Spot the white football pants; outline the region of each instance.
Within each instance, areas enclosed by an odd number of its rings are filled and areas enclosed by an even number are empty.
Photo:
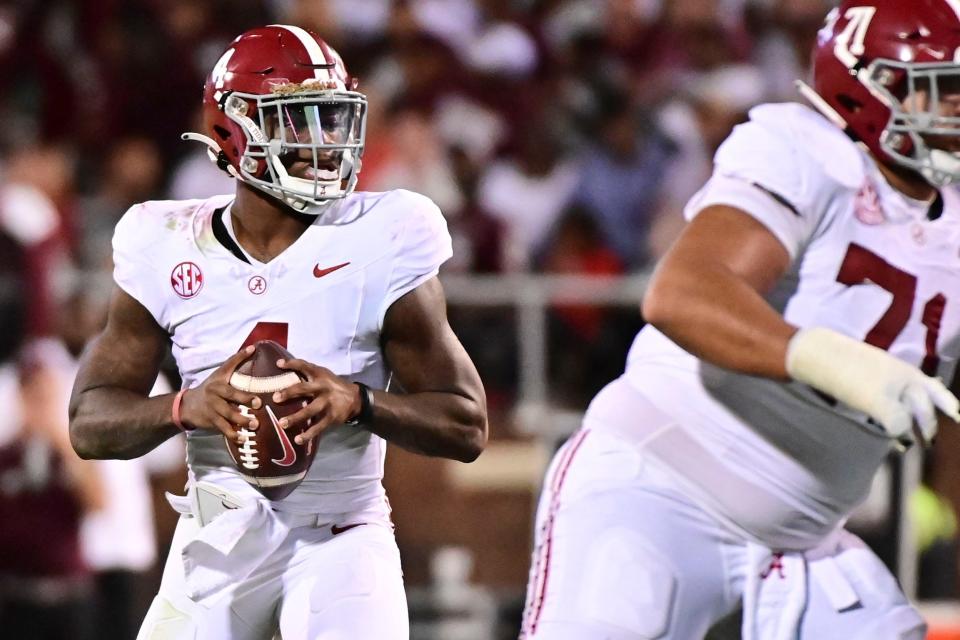
[[[821,549],[779,557],[736,536],[677,489],[670,476],[653,465],[636,446],[618,436],[586,428],[574,434],[557,453],[547,473],[537,515],[536,537],[521,639],[526,640],[693,640],[702,638],[710,626],[744,600],[744,638],[755,640],[922,640],[926,627],[881,561],[854,536],[840,529]],[[796,614],[794,620],[781,620],[790,610]]]
[[[356,640],[361,639],[406,640],[409,636],[408,619],[399,553],[389,523],[366,524],[347,529],[334,535],[330,526],[302,526],[292,529],[284,543],[244,580],[230,588],[229,593],[207,608],[187,598],[181,550],[200,530],[195,518],[181,516],[167,560],[160,588],[145,618],[137,640],[271,640],[279,629],[284,640]]]

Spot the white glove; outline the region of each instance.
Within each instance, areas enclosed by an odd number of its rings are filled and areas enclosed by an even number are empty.
[[[912,440],[912,425],[916,423],[926,444],[933,438],[937,430],[936,408],[956,422],[960,422],[960,402],[939,379],[925,375],[922,371],[880,349],[826,328],[815,327],[798,331],[789,342],[786,363],[787,372],[793,379],[806,384],[873,418],[895,439]]]

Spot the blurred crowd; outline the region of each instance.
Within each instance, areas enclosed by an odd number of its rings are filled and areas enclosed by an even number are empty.
[[[56,617],[28,613],[56,609],[63,619],[91,614],[87,598],[99,593],[101,616],[125,620],[115,607],[131,608],[129,583],[113,575],[143,572],[155,561],[150,513],[130,525],[106,519],[110,504],[144,504],[148,474],[179,467],[178,451],[163,453],[134,472],[77,465],[65,437],[65,405],[75,359],[103,321],[109,291],[113,226],[128,207],[142,200],[197,198],[233,191],[232,179],[209,162],[202,147],[180,141],[181,131],[198,131],[202,80],[231,39],[251,26],[279,22],[311,28],[337,48],[371,104],[360,190],[409,189],[427,194],[443,209],[454,238],[455,255],[447,271],[475,274],[531,272],[618,276],[645,270],[665,251],[682,226],[682,206],[710,174],[713,151],[757,102],[797,100],[792,81],[805,76],[809,50],[830,0],[89,0],[21,0],[0,4],[0,357],[0,396],[23,408],[0,428],[0,517],[6,523],[29,511],[21,527],[0,526],[0,601],[22,601],[15,620],[33,620],[41,626],[18,637],[61,637],[39,628]],[[639,318],[568,306],[553,310],[551,328],[557,348],[558,397],[587,398],[618,371]],[[459,321],[458,330],[479,363],[494,406],[509,403],[514,377],[496,354],[510,353],[510,334],[493,317]],[[32,566],[13,550],[41,540],[35,528],[62,532],[47,566]],[[124,526],[140,526],[137,549],[123,550]],[[115,637],[98,630],[98,638],[133,637],[114,623]],[[110,495],[118,487],[132,487],[133,495]],[[107,540],[98,550],[83,542],[91,539]],[[0,606],[0,623],[14,614]]]
[[[56,332],[53,309],[68,302],[81,317],[60,328],[81,344],[99,326],[110,285],[111,235],[116,221],[131,204],[148,199],[198,198],[233,191],[232,179],[209,161],[201,145],[180,141],[181,132],[199,130],[202,80],[232,38],[251,26],[275,22],[292,23],[316,30],[339,50],[370,101],[367,141],[359,189],[376,191],[402,187],[427,194],[442,208],[453,236],[455,255],[444,271],[473,274],[536,273],[615,275],[644,271],[663,253],[683,225],[682,207],[710,173],[713,150],[758,102],[798,99],[792,81],[806,75],[808,53],[831,0],[219,0],[24,0],[0,6],[0,156],[0,214],[25,248],[31,266],[29,326],[38,336]],[[611,312],[564,306],[551,312],[551,345],[581,345],[574,367],[562,356],[550,365],[561,378],[556,396],[577,407],[617,372],[638,321],[634,312],[626,320]],[[515,384],[509,347],[476,356],[496,404],[509,405]],[[503,314],[484,327],[464,326],[466,345],[515,340]]]
[[[71,264],[86,270],[109,268],[109,238],[115,221],[131,203],[150,198],[194,198],[232,190],[229,178],[206,160],[201,148],[180,141],[180,132],[197,129],[202,80],[233,36],[252,26],[281,20],[316,30],[339,50],[371,103],[361,190],[408,188],[431,196],[448,217],[458,248],[452,269],[466,272],[541,271],[616,273],[642,269],[659,255],[675,232],[677,212],[709,173],[712,151],[750,106],[765,100],[794,100],[793,80],[803,75],[814,34],[829,6],[828,0],[207,0],[91,0],[84,2],[26,0],[0,8],[0,112],[6,125],[0,132],[4,182],[34,188],[54,207]]]

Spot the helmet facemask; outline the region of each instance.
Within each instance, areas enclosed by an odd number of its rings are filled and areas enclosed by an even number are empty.
[[[960,181],[960,63],[904,63],[887,59],[877,59],[860,72],[862,80],[876,96],[890,105],[891,118],[880,138],[881,149],[894,161],[919,173],[933,185],[943,186]]]
[[[243,129],[246,137],[246,146],[239,163],[241,179],[279,199],[297,211],[346,197],[356,186],[365,140],[367,100],[363,94],[353,91],[317,88],[316,83],[293,84],[280,82],[273,84],[271,93],[262,95],[233,92],[221,97],[224,114]]]

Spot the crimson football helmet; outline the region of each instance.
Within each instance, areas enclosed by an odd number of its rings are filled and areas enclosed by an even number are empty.
[[[828,16],[825,26],[819,32],[813,55],[813,89],[801,83],[801,92],[823,113],[871,150],[880,160],[909,168],[923,175],[930,183],[940,186],[960,180],[960,0],[844,0]]]
[[[212,160],[231,175],[277,198],[298,211],[348,195],[356,185],[364,146],[367,98],[355,90],[356,79],[349,77],[339,54],[318,36],[300,27],[284,25],[270,25],[245,32],[233,41],[219,59],[205,82],[203,100],[204,125],[208,136],[192,133],[184,134],[184,138],[207,143]]]

